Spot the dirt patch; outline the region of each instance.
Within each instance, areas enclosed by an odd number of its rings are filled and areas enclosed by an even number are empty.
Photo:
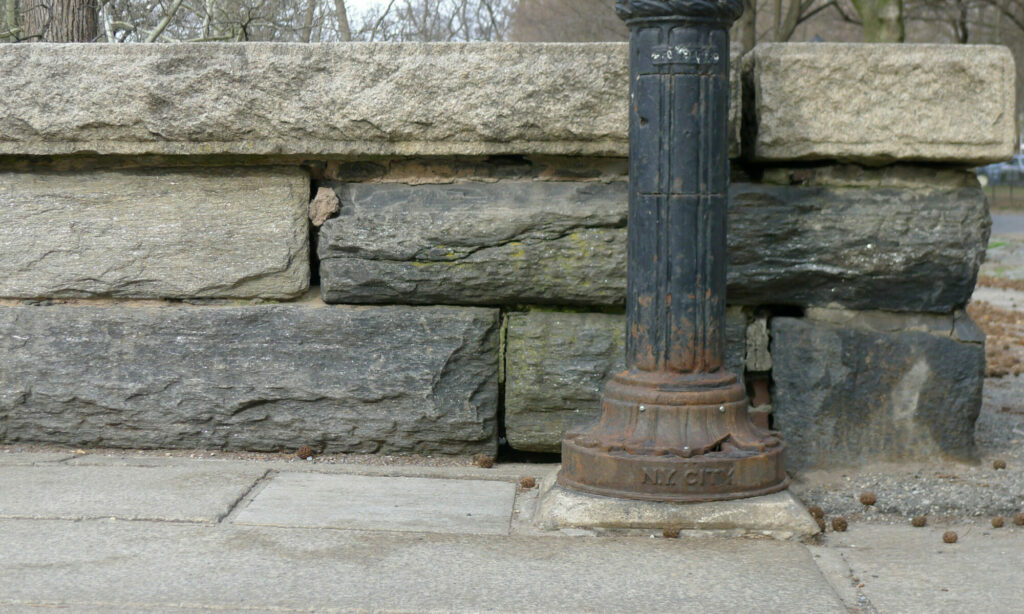
[[[986,334],[986,377],[1002,377],[1008,375],[1021,375],[1024,371],[1024,315],[1020,312],[996,307],[984,302],[972,302],[966,310],[974,322],[978,324]]]
[[[1014,279],[999,278],[983,275],[979,275],[977,285],[994,288],[1010,290],[1024,291],[1024,280]]]

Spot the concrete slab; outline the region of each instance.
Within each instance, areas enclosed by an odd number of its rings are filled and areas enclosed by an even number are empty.
[[[916,612],[943,613],[979,612],[992,613],[1020,612],[1024,596],[1021,570],[1024,566],[1024,530],[1010,528],[994,529],[979,525],[913,527],[905,526],[884,526],[856,523],[845,533],[830,533],[825,545],[830,549],[837,549],[849,565],[860,591],[877,611],[889,613]],[[948,530],[955,530],[960,537],[956,544],[943,544],[942,534]]]
[[[106,518],[214,522],[225,516],[266,472],[258,468],[222,468],[196,465],[153,468],[129,467],[78,467],[63,465],[6,466],[0,476],[0,518],[50,518],[73,519]]]
[[[765,496],[727,501],[690,504],[679,504],[621,499],[592,495],[569,490],[556,484],[552,475],[542,486],[541,498],[534,520],[536,526],[548,530],[571,528],[632,529],[658,529],[673,528],[685,531],[713,532],[724,535],[762,535],[780,539],[798,539],[813,536],[819,532],[818,526],[800,502],[787,491]]]
[[[302,473],[283,473],[275,476],[233,520],[239,524],[291,527],[482,534],[503,535],[509,532],[516,488],[513,483],[479,480],[457,480]]]
[[[311,461],[283,455],[269,459],[240,459],[232,452],[190,456],[177,453],[164,455],[158,452],[90,453],[76,456],[65,462],[70,465],[80,465],[159,467],[178,465],[201,465],[255,467],[282,472],[302,472],[362,475],[388,477],[407,477],[486,480],[518,482],[522,477],[534,477],[538,482],[559,469],[561,465],[549,463],[499,463],[490,468],[481,468],[464,462],[460,464],[449,457],[421,459],[418,463],[414,458],[398,456],[349,455],[333,455],[317,456]]]
[[[0,607],[40,603],[62,605],[73,611],[112,610],[134,603],[140,611],[210,610],[353,612],[562,612],[585,613],[710,611],[839,613],[846,611],[802,545],[768,540],[686,540],[621,537],[589,538],[452,535],[317,530],[140,522],[96,521],[83,522],[0,520],[0,539],[5,551],[0,561]]]
[[[32,465],[38,463],[55,463],[72,459],[75,453],[28,452],[4,452],[0,454],[0,467],[20,465]]]

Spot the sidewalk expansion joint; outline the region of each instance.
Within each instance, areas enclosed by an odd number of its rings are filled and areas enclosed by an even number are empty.
[[[216,522],[221,524],[229,522],[235,518],[241,511],[250,502],[269,484],[273,477],[280,472],[272,469],[268,469],[254,481],[250,488],[243,493],[228,507],[227,511],[216,519]]]

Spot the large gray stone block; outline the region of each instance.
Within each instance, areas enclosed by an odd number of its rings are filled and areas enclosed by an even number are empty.
[[[966,45],[846,44],[787,43],[758,45],[746,59],[748,104],[743,115],[749,133],[744,140],[744,154],[759,160],[770,161],[835,159],[876,164],[904,160],[981,164],[1007,159],[1015,152],[1015,72],[1013,56],[1005,46]]]
[[[323,296],[329,302],[365,303],[542,304],[623,305],[625,289],[627,187],[624,183],[500,182],[421,186],[386,184],[351,184],[340,187],[342,212],[322,227],[319,246]],[[942,186],[931,188],[854,188],[737,184],[732,187],[730,204],[728,295],[730,303],[741,305],[840,305],[852,308],[947,312],[967,303],[985,250],[990,225],[985,198],[975,180],[974,187]]]
[[[0,90],[0,154],[49,155],[74,153],[187,155],[202,154],[314,156],[321,155],[386,155],[579,154],[626,156],[627,148],[628,65],[626,44],[457,44],[381,43],[299,45],[267,43],[226,44],[210,43],[201,45],[14,45],[0,49],[4,68]]]
[[[780,430],[788,446],[787,463],[791,469],[850,466],[879,461],[926,461],[950,457],[967,461],[975,457],[974,425],[981,407],[985,360],[983,333],[963,315],[952,316],[811,310],[804,319],[773,317],[771,325],[774,392],[773,396],[774,428]]]
[[[339,215],[322,225],[318,247],[323,298],[328,302],[351,303],[475,304],[480,305],[527,303],[568,304],[620,304],[624,302],[625,236],[627,191],[625,183],[515,181],[499,183],[461,183],[450,185],[352,184],[338,186],[342,207]]]
[[[601,412],[601,396],[607,379],[624,369],[625,319],[623,315],[588,313],[531,311],[509,314],[507,322],[505,361],[505,423],[507,439],[514,449],[542,452],[558,452],[566,430],[578,424],[599,419]],[[726,368],[742,377],[745,358],[747,318],[740,309],[728,309],[726,321]]]
[[[489,154],[628,155],[628,46],[620,43],[553,44],[493,43],[451,44],[383,43],[296,45],[269,43],[223,44],[211,43],[200,45],[14,45],[0,48],[4,71],[0,78],[0,155],[114,154],[283,156],[298,157],[337,155],[484,155]],[[730,155],[739,155],[740,71],[733,69],[733,104],[730,114]]]
[[[975,187],[895,188],[861,189],[740,184],[733,187],[729,216],[729,243],[728,300],[736,305],[775,304],[802,306],[825,306],[834,304],[853,309],[875,309],[947,313],[966,304],[974,288],[978,271],[984,259],[991,223],[985,196],[975,180]]]
[[[215,168],[73,172],[0,172],[0,297],[21,298],[108,296],[140,298],[293,298],[307,290],[310,278],[307,211],[310,178],[301,170],[284,168]]]
[[[270,451],[308,445],[325,452],[459,454],[496,452],[498,325],[496,310],[440,307],[327,307],[318,302],[271,306],[231,307],[61,306],[39,307],[0,307],[0,420],[2,441],[142,448],[199,448]]]

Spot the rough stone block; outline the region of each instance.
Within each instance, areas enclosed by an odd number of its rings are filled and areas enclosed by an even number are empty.
[[[531,303],[615,306],[624,304],[627,194],[625,183],[499,182],[420,186],[388,184],[352,184],[336,187],[342,197],[342,212],[322,227],[319,246],[323,295],[327,302],[502,305]],[[973,188],[949,184],[926,188],[858,188],[737,184],[732,187],[729,217],[728,297],[731,304],[815,306],[836,304],[852,308],[947,312],[968,302],[985,251],[990,224],[984,195],[974,179]]]
[[[975,458],[974,424],[981,407],[984,372],[984,334],[964,315],[948,316],[831,310],[810,310],[805,318],[772,318],[773,393],[774,427],[781,431],[787,444],[787,465],[792,469],[857,465],[877,461],[924,461],[949,457],[965,460]]]
[[[131,170],[78,172],[0,173],[0,297],[29,298],[105,296],[141,298],[294,298],[308,289],[310,273],[306,212],[309,196],[309,177],[299,169],[262,168]]]
[[[272,451],[308,445],[323,452],[461,454],[496,452],[498,325],[496,310],[440,307],[328,307],[319,302],[243,307],[105,306],[0,307],[0,424],[7,425],[3,441],[142,448],[195,448]]]
[[[625,183],[515,181],[500,183],[462,183],[450,185],[352,184],[338,186],[342,207],[339,215],[323,224],[318,241],[323,299],[331,303],[496,304],[535,303],[558,304],[622,304],[624,300],[625,247],[624,242],[628,195]]]
[[[4,68],[0,90],[0,155],[112,154],[285,156],[366,155],[485,155],[489,154],[628,155],[628,45],[619,43],[552,44],[488,43],[429,45],[415,43],[286,45],[271,43],[224,44],[210,43],[202,45],[19,45],[0,48]],[[739,155],[740,71],[734,69],[729,153]]]
[[[746,93],[748,104],[744,112],[748,133],[744,140],[744,154],[763,161],[834,159],[878,164],[901,160],[947,162],[974,165],[1007,159],[1015,152],[1015,71],[1012,53],[1003,46],[961,45],[849,44],[786,43],[758,45],[746,59]]]
[[[601,413],[600,399],[606,380],[624,369],[625,319],[623,315],[532,311],[509,314],[507,324],[505,366],[505,422],[507,438],[512,447],[520,450],[558,453],[565,430],[578,424],[598,419]],[[741,309],[728,309],[726,321],[726,367],[742,377],[744,366],[746,318]]]
[[[186,155],[197,154],[271,155],[454,155],[507,154],[627,155],[628,60],[626,44],[346,44],[291,45],[268,43],[199,45],[43,45],[3,47],[1,57],[4,67],[0,103],[6,112],[0,120],[0,153],[46,155],[77,153]]]
[[[974,187],[896,188],[864,189],[737,184],[733,188],[729,214],[728,302],[745,305],[768,304],[802,306],[838,305],[853,309],[877,309],[947,313],[968,303],[987,247],[991,223],[984,194],[975,181]]]

